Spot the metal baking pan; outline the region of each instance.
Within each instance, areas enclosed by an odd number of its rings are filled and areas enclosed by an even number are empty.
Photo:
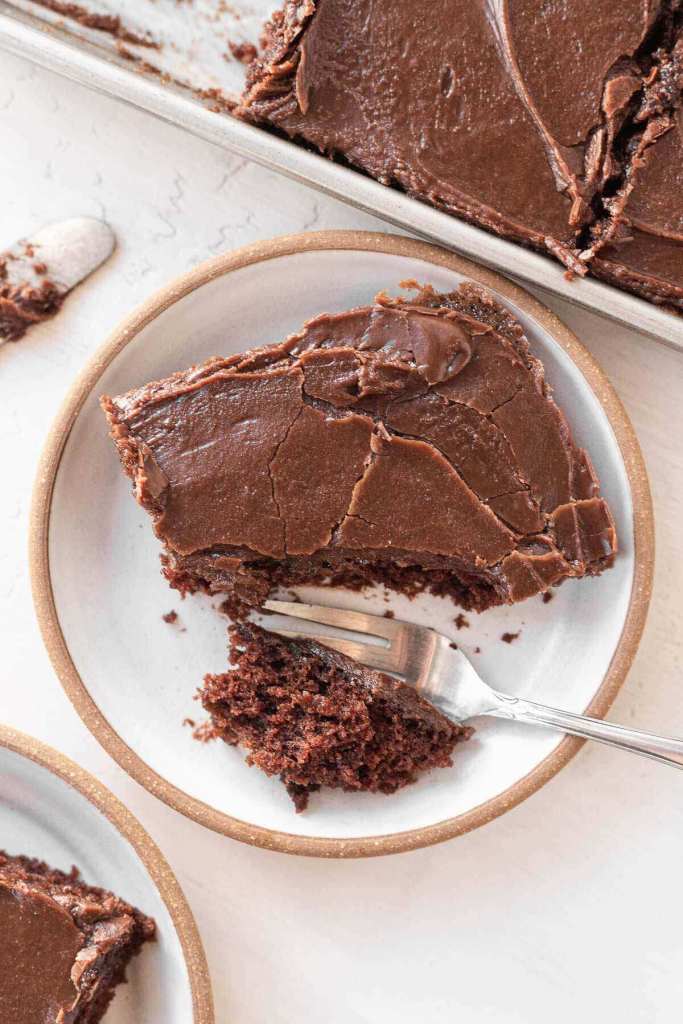
[[[89,10],[120,16],[126,26],[143,36],[148,32],[162,45],[157,49],[139,46],[53,15],[29,0],[0,0],[0,47],[101,92],[145,110],[208,141],[282,173],[422,237],[444,245],[515,278],[540,287],[575,304],[639,330],[683,351],[683,319],[636,297],[593,279],[567,279],[563,268],[547,258],[463,222],[354,171],[222,113],[209,109],[210,103],[198,97],[196,89],[240,90],[245,70],[238,61],[224,59],[230,42],[254,39],[272,7],[272,0],[241,0],[231,5],[213,0],[196,0],[191,4],[161,3],[149,0],[91,0]],[[161,76],[126,58],[126,49],[166,74]]]

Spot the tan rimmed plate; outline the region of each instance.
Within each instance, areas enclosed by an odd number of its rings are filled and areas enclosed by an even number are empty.
[[[143,828],[110,791],[65,756],[23,733],[0,726],[0,843],[10,854],[25,854],[67,871],[76,863],[86,882],[110,889],[154,918],[157,924],[157,941],[146,946],[127,969],[127,984],[119,987],[106,1019],[113,1024],[189,1024],[214,1024],[210,982],[205,956],[192,914],[171,869]]]
[[[88,365],[70,393],[47,441],[35,490],[31,536],[31,561],[36,605],[45,640],[59,678],[86,723],[113,757],[137,780],[170,805],[207,826],[247,842],[287,852],[327,856],[362,856],[402,851],[450,838],[487,822],[534,792],[569,760],[580,744],[551,732],[493,720],[482,722],[452,769],[438,771],[393,796],[328,792],[315,797],[307,813],[295,816],[282,785],[245,766],[241,753],[222,744],[204,746],[193,741],[182,719],[198,715],[191,697],[204,672],[225,669],[225,622],[204,597],[181,602],[158,574],[158,546],[146,516],[133,501],[108,437],[97,399],[102,392],[115,393],[215,355],[281,339],[312,315],[368,302],[379,289],[396,290],[401,280],[415,278],[445,290],[469,277],[497,293],[520,317],[580,443],[589,448],[617,521],[622,550],[614,568],[597,579],[567,582],[548,605],[539,600],[470,617],[470,628],[456,635],[491,684],[574,710],[604,715],[629,669],[643,628],[650,595],[653,557],[652,514],[646,473],[632,428],[610,383],[574,335],[546,308],[511,282],[460,257],[414,240],[363,232],[327,232],[274,239],[217,257],[164,288],[129,316]],[[453,605],[428,596],[412,604],[393,596],[390,605],[397,615],[429,623],[455,636]],[[338,591],[333,602],[386,610],[380,595],[363,598]],[[160,616],[175,607],[180,621],[171,628]],[[503,631],[522,633],[513,645],[500,643]]]

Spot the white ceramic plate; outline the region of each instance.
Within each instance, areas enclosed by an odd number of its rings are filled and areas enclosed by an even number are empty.
[[[478,722],[476,738],[458,751],[453,769],[436,771],[393,796],[328,792],[313,796],[308,812],[297,816],[281,783],[245,766],[242,752],[219,743],[199,745],[182,720],[203,718],[192,697],[204,674],[226,668],[226,620],[213,610],[218,601],[197,597],[182,602],[159,575],[159,546],[146,515],[135,503],[109,438],[97,398],[103,393],[114,394],[219,354],[282,339],[314,314],[369,302],[378,290],[396,291],[400,281],[413,278],[446,291],[468,276],[495,288],[522,321],[579,443],[588,447],[617,523],[621,551],[613,569],[598,578],[567,582],[546,605],[538,598],[517,606],[469,616],[469,628],[455,630],[453,604],[430,596],[411,602],[392,596],[388,606],[399,616],[431,624],[456,639],[491,685],[575,711],[605,712],[635,652],[648,601],[651,570],[651,515],[646,478],[630,426],[606,379],[574,337],[539,303],[504,279],[432,246],[406,239],[353,232],[303,236],[266,243],[214,260],[162,291],[123,325],[73,390],[49,441],[36,493],[33,566],[38,610],[57,670],[82,715],[108,749],[140,781],[176,807],[207,824],[249,841],[298,852],[345,855],[384,852],[430,843],[483,822],[530,793],[563,764],[578,746],[553,732],[496,720]],[[365,598],[352,593],[302,589],[304,598],[382,611],[388,608],[380,592]],[[180,616],[172,627],[161,616],[174,607]],[[501,634],[522,630],[514,644],[502,643]]]
[[[0,727],[0,844],[9,853],[35,857],[67,872],[75,864],[86,882],[108,888],[156,920],[157,941],[147,944],[127,969],[127,984],[119,986],[106,1018],[106,1024],[212,1024],[213,1014],[206,961],[192,916],[170,869],[142,828],[107,789],[59,753],[22,734]]]

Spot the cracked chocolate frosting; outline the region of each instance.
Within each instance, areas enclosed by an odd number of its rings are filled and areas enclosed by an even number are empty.
[[[234,610],[261,603],[277,585],[318,582],[360,587],[376,581],[411,594],[427,588],[475,608],[518,601],[546,589],[566,577],[597,573],[611,564],[616,548],[614,525],[587,454],[574,443],[567,421],[552,399],[540,362],[532,356],[519,322],[480,289],[468,284],[445,296],[419,287],[411,299],[379,295],[372,306],[316,317],[285,342],[205,364],[102,402],[123,466],[164,547],[164,572],[172,585],[183,591],[201,589],[228,594]]]
[[[573,273],[590,271],[652,299],[679,307],[683,280],[681,241],[670,225],[681,212],[675,120],[683,85],[677,53],[681,37],[681,0],[561,0],[551,3],[534,0],[436,0],[428,6],[392,0],[288,0],[265,28],[265,54],[252,63],[238,116],[273,129],[365,171],[378,180],[490,230],[558,257]],[[672,209],[664,230],[654,210]],[[654,145],[663,131],[671,136]]]
[[[143,943],[154,936],[154,922],[111,893],[82,883],[75,868],[68,874],[48,868],[43,862],[20,856],[10,856],[0,851],[0,1021],[15,1024],[98,1024],[113,996],[115,986],[124,980],[126,965]]]
[[[659,116],[650,122],[648,144],[634,148],[629,160],[627,177],[621,191],[614,200],[620,211],[620,218],[598,251],[595,261],[595,273],[612,283],[623,284],[654,302],[683,310],[683,111],[679,108],[672,114],[663,114],[661,100],[658,105]],[[669,82],[669,91],[683,87],[683,37],[659,77]]]

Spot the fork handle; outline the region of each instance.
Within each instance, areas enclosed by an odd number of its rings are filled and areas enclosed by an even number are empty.
[[[558,729],[575,736],[596,741],[650,758],[683,770],[683,739],[665,737],[601,720],[541,705],[527,700],[498,693],[500,705],[490,713],[495,716]]]

